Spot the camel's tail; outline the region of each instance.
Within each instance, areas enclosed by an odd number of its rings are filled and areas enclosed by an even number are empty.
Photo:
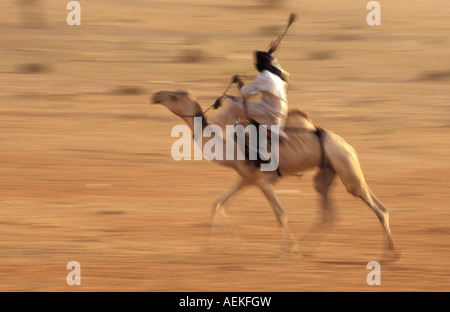
[[[342,138],[330,131],[324,131],[321,136],[324,152],[325,160],[331,165],[346,187],[348,192],[356,196],[360,197],[363,192],[367,190],[367,185],[362,171],[360,165],[356,151]]]

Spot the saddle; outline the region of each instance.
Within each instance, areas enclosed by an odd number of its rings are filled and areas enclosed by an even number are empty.
[[[247,132],[245,134],[245,158],[247,162],[251,165],[255,167],[260,168],[262,163],[270,163],[270,160],[266,160],[261,158],[259,153],[260,149],[259,143],[260,135],[259,131],[261,124],[253,119],[249,119],[249,123],[255,126],[258,130],[256,132],[257,136],[256,140],[257,144],[256,149],[256,159],[250,159],[250,151],[254,148],[250,144],[249,136]],[[266,139],[267,145],[267,152],[271,153],[271,141],[272,133],[270,127],[262,127],[265,129],[267,140]],[[285,140],[283,137],[279,136],[279,147]],[[278,175],[281,176],[279,165],[276,170]],[[237,143],[237,133],[235,133],[234,138]]]

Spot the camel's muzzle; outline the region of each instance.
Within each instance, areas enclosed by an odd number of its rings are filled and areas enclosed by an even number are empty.
[[[153,104],[161,104],[163,101],[162,96],[159,91],[158,93],[155,93],[151,99],[150,103]]]

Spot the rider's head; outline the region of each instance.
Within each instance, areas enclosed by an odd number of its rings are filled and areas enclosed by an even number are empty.
[[[255,54],[255,65],[258,71],[261,72],[264,70],[266,70],[270,72],[275,75],[279,76],[282,80],[287,81],[287,73],[282,70],[277,61],[272,55],[267,52],[263,51],[256,51]]]
[[[272,66],[272,62],[274,59],[269,53],[261,51],[256,51],[255,54],[255,61],[256,61],[255,65],[258,71],[261,72],[264,70],[268,70]]]

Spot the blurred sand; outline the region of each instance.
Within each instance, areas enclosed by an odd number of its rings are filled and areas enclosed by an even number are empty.
[[[364,1],[284,1],[270,8],[255,0],[132,1],[81,1],[82,26],[67,26],[65,2],[45,0],[37,2],[37,21],[29,20],[22,1],[1,1],[0,48],[0,291],[328,291],[450,291],[449,129],[450,125],[450,3],[446,1],[381,1],[382,26],[368,27]],[[190,89],[206,108],[221,94],[233,74],[253,76],[252,51],[266,48],[283,26],[290,11],[300,16],[286,37],[277,55],[283,67],[291,73],[290,106],[308,111],[317,124],[342,136],[357,150],[367,181],[377,196],[390,208],[392,232],[403,257],[395,263],[382,264],[381,286],[366,285],[367,263],[381,257],[384,239],[377,217],[360,201],[347,194],[339,180],[332,189],[340,219],[315,256],[308,258],[278,258],[282,237],[271,208],[256,189],[248,189],[227,209],[236,229],[234,238],[218,234],[216,248],[207,249],[212,202],[235,180],[236,173],[206,161],[174,161],[171,157],[171,128],[181,121],[162,106],[148,106],[151,93],[161,90]],[[299,239],[318,216],[319,204],[311,183],[314,172],[309,172],[300,180],[288,177],[277,185],[280,200],[289,216],[292,231]],[[66,286],[67,262],[74,260],[81,264],[81,287]],[[30,10],[34,4],[31,0],[25,9]]]

